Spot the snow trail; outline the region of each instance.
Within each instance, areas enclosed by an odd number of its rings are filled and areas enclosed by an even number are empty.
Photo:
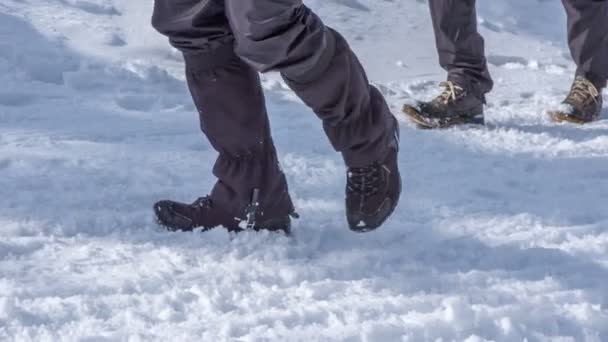
[[[213,182],[210,172],[215,153],[200,134],[194,108],[183,83],[179,56],[148,26],[151,4],[143,0],[27,1],[6,0],[0,6],[0,294],[0,341],[149,341],[153,340],[254,341],[264,340],[325,341],[483,341],[608,340],[608,216],[604,201],[608,188],[608,120],[582,127],[549,123],[543,112],[560,101],[568,90],[574,69],[563,44],[559,2],[521,0],[480,4],[480,15],[496,86],[488,101],[488,128],[422,132],[403,121],[401,164],[405,184],[404,198],[394,217],[377,232],[357,236],[347,230],[342,203],[344,172],[341,162],[324,138],[320,123],[274,74],[263,76],[275,139],[302,219],[296,223],[294,240],[268,233],[231,235],[219,230],[206,233],[169,234],[154,225],[150,205],[160,198],[187,200],[206,193]],[[344,31],[397,114],[403,102],[434,96],[444,73],[438,68],[425,1],[336,1],[316,0],[308,2],[328,23]],[[548,25],[524,20],[535,15],[552,17]]]

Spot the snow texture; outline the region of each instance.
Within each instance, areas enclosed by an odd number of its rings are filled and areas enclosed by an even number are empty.
[[[181,56],[149,27],[150,0],[1,0],[0,15],[0,341],[608,341],[608,214],[605,201],[608,188],[608,120],[604,119],[584,127],[548,122],[545,111],[559,104],[569,88],[575,70],[565,45],[565,17],[558,1],[509,0],[479,2],[480,27],[487,40],[488,59],[497,84],[488,99],[487,128],[418,131],[403,119],[400,162],[405,184],[404,197],[393,218],[378,231],[360,236],[349,232],[345,223],[342,190],[345,174],[341,161],[325,140],[320,123],[275,74],[263,75],[275,138],[302,219],[296,222],[294,239],[268,233],[231,235],[222,230],[205,233],[167,233],[154,224],[150,205],[160,198],[190,200],[206,193],[214,181],[210,172],[215,153],[199,132],[195,110],[183,82]],[[305,2],[346,35],[368,69],[370,77],[386,95],[397,116],[403,103],[433,96],[445,74],[438,66],[426,1],[403,0],[314,0]]]

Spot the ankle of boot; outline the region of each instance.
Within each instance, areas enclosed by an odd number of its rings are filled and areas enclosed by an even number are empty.
[[[603,90],[608,84],[608,80],[606,77],[600,76],[594,73],[581,71],[579,71],[581,70],[577,71],[576,76],[580,76],[583,77],[592,83],[596,88],[600,94],[600,96]]]

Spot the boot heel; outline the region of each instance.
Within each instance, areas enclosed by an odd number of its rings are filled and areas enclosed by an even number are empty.
[[[478,125],[485,125],[485,117],[482,113],[481,115],[478,115],[472,118],[469,123],[471,124]]]

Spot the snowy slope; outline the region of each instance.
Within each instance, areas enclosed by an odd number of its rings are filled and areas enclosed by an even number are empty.
[[[296,223],[294,240],[265,233],[231,236],[220,230],[199,234],[168,234],[154,225],[149,206],[160,198],[190,199],[205,194],[214,181],[209,175],[215,154],[199,132],[195,111],[182,81],[180,57],[148,26],[152,2],[140,0],[1,0],[0,13],[0,340],[13,341],[406,341],[554,341],[607,341],[608,337],[608,217],[604,202],[608,188],[608,120],[582,127],[549,123],[542,111],[564,98],[574,70],[563,41],[563,14],[558,1],[517,0],[480,2],[480,19],[497,88],[489,98],[488,129],[420,131],[403,122],[401,162],[406,190],[396,216],[379,232],[354,236],[345,226],[341,195],[345,170],[323,137],[319,122],[274,75],[264,75],[275,138],[302,219]],[[306,2],[348,37],[370,71],[370,78],[385,92],[396,112],[406,100],[432,97],[444,75],[437,65],[426,2],[410,0],[315,0]]]

